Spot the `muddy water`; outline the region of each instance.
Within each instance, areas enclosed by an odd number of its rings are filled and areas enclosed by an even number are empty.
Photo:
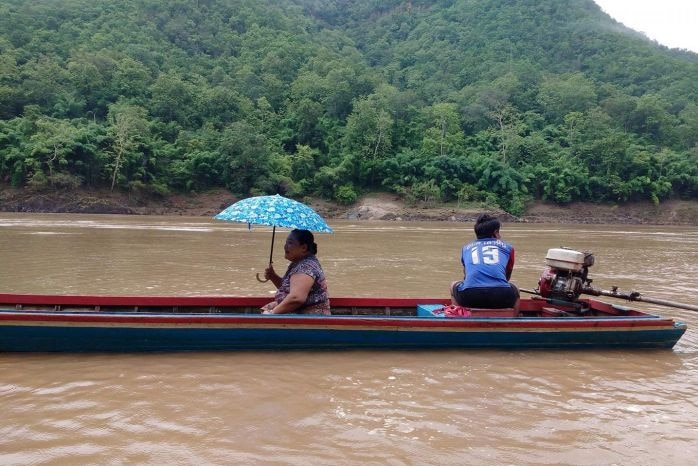
[[[698,454],[698,313],[648,305],[644,307],[688,322],[689,330],[673,351],[452,351],[261,352],[134,355],[0,355],[0,464],[474,464],[598,464],[693,465]],[[253,279],[269,259],[270,229],[191,218],[0,214],[0,288],[1,292],[176,295],[271,294],[269,286]],[[535,288],[547,248],[565,246],[595,251],[597,260],[590,273],[598,287],[641,290],[648,297],[698,303],[698,283],[692,273],[698,261],[698,232],[695,228],[504,224],[503,234],[518,250],[513,280],[522,288]],[[458,250],[471,236],[471,224],[337,221],[334,235],[318,234],[319,256],[328,275],[332,295],[397,296],[444,296],[449,282],[459,276]],[[281,250],[285,232],[277,233],[274,258],[279,271],[286,268]]]

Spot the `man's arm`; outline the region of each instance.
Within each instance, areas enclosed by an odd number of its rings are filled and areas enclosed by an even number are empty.
[[[513,248],[510,250],[509,260],[506,266],[505,272],[507,281],[509,281],[511,277],[513,271],[515,260],[515,252]]]

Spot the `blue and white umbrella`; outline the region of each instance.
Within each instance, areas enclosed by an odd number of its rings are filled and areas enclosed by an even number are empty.
[[[249,197],[234,203],[216,215],[213,219],[259,225],[273,226],[271,250],[269,263],[272,264],[274,240],[276,227],[295,229],[303,229],[312,231],[332,233],[333,231],[315,211],[306,205],[291,199],[277,195]]]

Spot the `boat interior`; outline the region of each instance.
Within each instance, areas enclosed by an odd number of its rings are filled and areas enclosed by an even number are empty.
[[[133,298],[104,298],[90,301],[60,299],[53,303],[46,299],[33,301],[28,299],[16,300],[0,299],[0,311],[83,313],[146,313],[169,314],[223,314],[227,315],[260,314],[260,307],[268,300],[264,298],[218,298],[209,300],[203,299],[165,299],[157,298],[137,300]],[[518,308],[494,309],[479,309],[469,308],[470,317],[537,318],[646,316],[651,315],[626,307],[590,299],[586,299],[575,302],[558,302],[537,298],[529,298],[520,300]],[[332,302],[332,314],[338,316],[423,317],[430,318],[447,316],[444,310],[448,303],[445,299],[422,300],[399,298],[392,299],[350,298],[334,298]]]

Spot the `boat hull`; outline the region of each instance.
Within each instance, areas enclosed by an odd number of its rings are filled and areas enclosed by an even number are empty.
[[[43,303],[25,297],[26,303],[0,306],[0,352],[112,352],[258,350],[414,349],[561,348],[672,348],[686,330],[686,324],[657,316],[634,312],[631,316],[577,317],[489,317],[451,318],[411,315],[371,315],[372,309],[407,309],[421,300],[345,299],[348,310],[366,314],[325,316],[295,315],[262,315],[249,311],[260,303],[254,298],[230,298],[226,301],[205,301],[203,297],[187,303],[200,312],[188,312],[183,301],[153,301],[161,298],[94,298],[80,297],[77,304],[73,301],[54,305],[55,310],[35,309],[52,301],[47,297]],[[107,310],[110,306],[115,309],[135,303],[150,309],[162,305],[164,310],[153,312]],[[222,306],[240,310],[239,314],[219,311]],[[71,307],[82,307],[93,306],[91,310],[71,311]],[[210,312],[201,311],[208,303]],[[385,303],[400,303],[391,308]]]

